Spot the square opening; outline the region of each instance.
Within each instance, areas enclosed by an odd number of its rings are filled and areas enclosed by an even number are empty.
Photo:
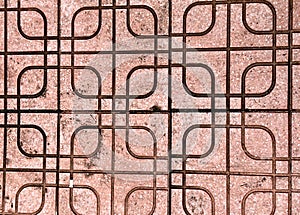
[[[64,52],[70,52],[71,50],[71,41],[69,40],[61,40],[60,47],[61,47],[61,51]]]
[[[0,113],[0,124],[4,124],[4,113]]]
[[[127,1],[125,0],[116,0],[116,5],[126,5],[127,3]]]
[[[69,185],[70,179],[70,174],[68,173],[60,173],[59,176],[59,184],[62,185]]]
[[[46,168],[49,169],[56,169],[56,158],[47,158],[46,161]]]
[[[181,37],[172,37],[172,48],[176,48],[181,49],[183,48],[183,38]]]
[[[239,113],[230,113],[230,125],[241,125],[241,114]]]
[[[298,176],[292,177],[292,189],[300,189],[300,175]]]
[[[241,109],[241,99],[239,98],[230,98],[230,109]]]
[[[288,62],[288,50],[276,50],[276,62]]]
[[[110,126],[112,125],[112,115],[110,114],[101,114],[101,125]]]
[[[168,170],[168,161],[166,160],[156,160],[156,168],[157,166],[156,170],[160,172],[166,172],[167,174]]]
[[[172,173],[171,178],[172,176],[172,185],[175,185],[182,186],[183,181],[182,178],[183,175],[180,173]]]
[[[115,126],[125,126],[126,124],[126,114],[116,114],[115,117]]]
[[[288,161],[276,161],[276,173],[278,173],[287,174],[288,172]]]
[[[17,8],[18,5],[17,4],[18,1],[16,0],[8,0],[7,3],[7,7],[10,8]],[[4,5],[3,6],[4,8]]]
[[[57,61],[58,63],[57,59],[57,55],[53,54],[54,55],[51,54],[49,55],[47,55],[47,64],[50,65],[57,65]]]
[[[46,183],[56,184],[56,173],[54,172],[47,172],[46,175]]]
[[[300,61],[300,49],[293,49],[292,53],[292,57],[293,59],[291,60],[296,61]]]
[[[63,169],[70,170],[70,159],[68,158],[60,158],[59,165],[60,165],[60,169]],[[73,162],[75,162],[75,159],[73,159]]]
[[[158,175],[156,176],[157,182],[157,187],[168,187],[168,176],[164,175]]]
[[[9,124],[16,125],[18,122],[18,114],[16,113],[8,113],[7,116],[7,123]]]
[[[296,160],[297,161],[292,161],[292,172],[295,173],[300,173],[300,161]]]
[[[300,45],[300,33],[293,33],[293,45]]]
[[[62,54],[61,56],[60,65],[63,66],[71,66],[71,55]]]
[[[10,110],[16,110],[17,108],[17,99],[7,99],[7,109]]]
[[[170,164],[172,164],[171,168],[173,169],[171,170],[182,170],[182,159],[180,158],[172,158],[172,163]]]
[[[288,189],[289,181],[288,179],[290,178],[287,177],[276,177],[276,189]]]
[[[277,35],[276,36],[276,46],[288,46],[288,34],[279,34]]]
[[[115,109],[118,110],[126,110],[126,99],[116,99],[115,102]]]
[[[102,99],[101,102],[101,110],[107,110],[111,111],[112,109],[112,100],[110,99]]]
[[[47,43],[47,50],[50,51],[57,51],[58,46],[57,45],[57,40],[48,40]]]

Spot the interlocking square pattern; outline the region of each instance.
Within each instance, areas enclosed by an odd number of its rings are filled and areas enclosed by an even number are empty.
[[[300,0],[82,0],[0,0],[0,214],[91,215],[183,215],[217,215],[300,214]]]

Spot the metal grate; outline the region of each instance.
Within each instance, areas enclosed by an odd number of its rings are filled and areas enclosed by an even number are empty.
[[[300,4],[295,0],[284,1],[274,0],[213,0],[209,1],[145,0],[78,1],[60,0],[0,0],[0,51],[1,151],[0,156],[1,214],[275,214],[300,214],[300,187],[299,96],[300,66]]]

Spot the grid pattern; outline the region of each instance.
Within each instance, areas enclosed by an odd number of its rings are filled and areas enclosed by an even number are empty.
[[[295,0],[282,1],[266,0],[157,1],[147,0],[78,1],[58,0],[54,1],[0,0],[0,45],[1,157],[0,161],[1,203],[1,214],[275,214],[300,214],[300,182],[299,91],[300,71],[300,4]]]

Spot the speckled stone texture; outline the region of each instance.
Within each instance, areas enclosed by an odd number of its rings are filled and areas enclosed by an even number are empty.
[[[0,0],[0,214],[29,214],[66,215],[70,214],[99,215],[189,214],[206,215],[233,215],[300,214],[300,0],[84,0]]]

